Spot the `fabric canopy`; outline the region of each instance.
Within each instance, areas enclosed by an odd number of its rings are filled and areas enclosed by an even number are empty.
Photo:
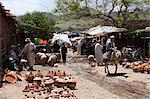
[[[56,40],[60,42],[58,43],[62,43],[65,42],[70,44],[71,45],[72,45],[71,41],[69,39],[67,34],[54,34],[53,39],[52,37],[52,42],[53,44]]]
[[[92,35],[96,35],[104,33],[109,33],[118,32],[122,32],[127,30],[123,28],[119,28],[111,26],[102,26],[98,25],[98,26],[92,28],[87,31],[88,34]]]

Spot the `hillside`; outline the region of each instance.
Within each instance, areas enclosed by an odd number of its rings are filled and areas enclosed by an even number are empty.
[[[101,25],[99,24],[104,25],[111,25],[113,24],[109,22],[109,23],[104,20],[105,19],[98,18],[88,17],[90,16],[86,17],[80,17],[76,18],[75,15],[76,14],[67,14],[69,15],[66,15],[62,16],[64,15],[57,16],[56,25],[54,25],[58,28],[61,28],[63,30],[70,30],[70,29],[74,31],[80,31],[88,29],[94,26]],[[143,15],[145,14],[140,14],[140,19],[143,20],[150,20],[150,14],[147,14]],[[114,18],[115,16],[115,14],[117,13],[113,13]],[[132,26],[134,24],[133,22]],[[136,21],[138,20],[133,20]]]

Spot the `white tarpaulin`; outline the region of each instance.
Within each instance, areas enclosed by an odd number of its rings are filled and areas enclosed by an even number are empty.
[[[112,27],[114,26],[102,26],[98,25],[98,26],[92,28],[87,31],[88,34],[93,35],[97,35],[103,33],[107,33],[120,32],[126,31],[126,29],[122,28]]]
[[[56,40],[60,42],[60,43],[65,42],[70,44],[71,45],[72,45],[71,41],[69,39],[67,34],[54,34],[53,39],[52,37],[52,42],[53,44]]]

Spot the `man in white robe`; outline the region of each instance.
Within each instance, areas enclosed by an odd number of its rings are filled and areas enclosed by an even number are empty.
[[[24,53],[26,56],[27,62],[28,60],[29,70],[33,70],[33,66],[35,63],[35,51],[36,47],[34,43],[31,42],[30,38],[26,38],[26,40],[25,40],[27,43],[22,51],[19,56],[20,56]]]
[[[103,65],[103,55],[102,51],[103,47],[100,43],[100,41],[98,41],[95,46],[95,55],[96,61],[98,65],[98,66]]]

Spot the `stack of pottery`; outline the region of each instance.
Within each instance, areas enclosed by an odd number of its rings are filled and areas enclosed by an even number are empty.
[[[25,86],[25,89],[24,87],[23,92],[31,92],[29,91],[39,92],[40,90],[39,89],[39,85],[38,85],[34,83],[30,85],[29,84]]]
[[[23,96],[22,99],[77,99],[76,96],[68,89],[75,89],[76,85],[76,81],[70,76],[72,75],[66,75],[65,71],[59,71],[61,70],[55,71],[49,71],[45,77],[43,78],[42,78],[43,76],[40,70],[38,70],[35,74],[34,76],[33,73],[31,71],[26,74],[26,79],[29,83],[28,85],[26,85],[23,91],[24,92],[31,92],[32,94],[28,96],[26,95]],[[40,92],[40,94],[36,95],[34,95],[34,92]],[[31,83],[29,82],[33,82],[34,83],[29,84]],[[43,92],[44,91],[43,95],[41,92]]]
[[[32,83],[34,78],[34,76],[32,72],[33,71],[30,71],[26,73],[26,81],[28,81],[28,83]]]
[[[129,62],[123,63],[123,67],[128,68],[134,69],[132,70],[135,72],[139,72],[144,73],[146,71],[148,74],[150,71],[150,61],[145,61],[147,60],[143,61],[136,61],[131,63]]]

